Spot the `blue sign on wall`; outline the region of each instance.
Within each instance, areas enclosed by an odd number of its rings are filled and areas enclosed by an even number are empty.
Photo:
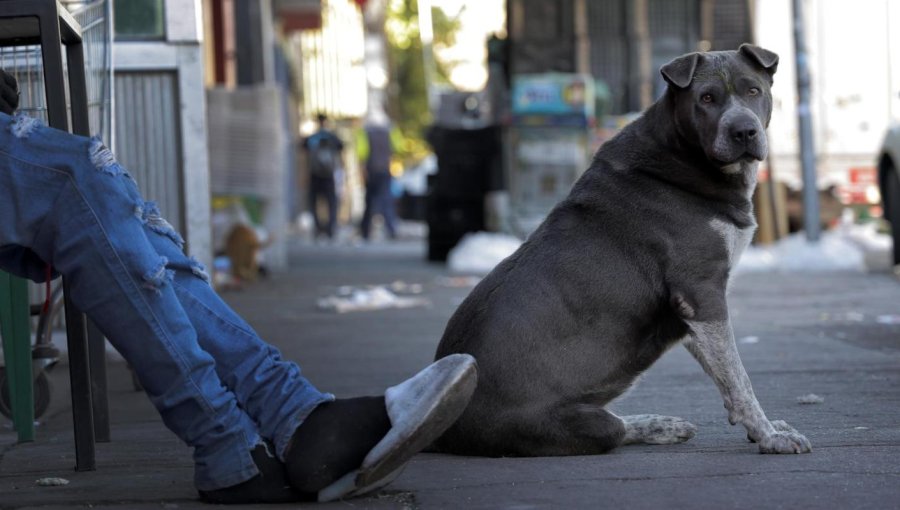
[[[512,112],[515,123],[519,125],[557,125],[585,127],[593,122],[595,101],[594,94],[594,83],[591,75],[557,73],[514,75],[512,91]]]

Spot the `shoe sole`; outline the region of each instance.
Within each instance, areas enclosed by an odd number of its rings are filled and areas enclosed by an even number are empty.
[[[465,409],[475,389],[477,378],[477,370],[474,358],[467,354],[453,354],[435,362],[399,385],[388,388],[385,394],[385,401],[392,427],[381,441],[368,453],[359,469],[348,474],[318,492],[318,501],[323,502],[361,495],[381,488],[398,476],[405,464],[416,454],[433,442],[456,421]]]

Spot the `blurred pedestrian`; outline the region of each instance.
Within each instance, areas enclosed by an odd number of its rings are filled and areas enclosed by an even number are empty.
[[[323,234],[332,239],[336,234],[339,200],[338,185],[343,171],[342,156],[344,144],[340,138],[328,128],[328,117],[320,112],[317,116],[318,126],[316,132],[304,139],[303,146],[306,151],[309,170],[309,207],[314,220],[316,238]],[[319,213],[318,204],[320,198],[325,200],[327,207],[327,219],[322,219]]]
[[[361,234],[364,240],[369,240],[373,216],[378,215],[382,216],[388,237],[392,239],[396,238],[396,223],[395,206],[392,191],[392,177],[390,171],[391,158],[393,153],[391,137],[391,124],[387,116],[382,113],[371,117],[364,126],[365,138],[368,148],[364,162],[365,174],[365,209],[361,224]]]

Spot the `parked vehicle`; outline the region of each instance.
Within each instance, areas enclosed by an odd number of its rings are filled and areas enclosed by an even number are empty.
[[[894,124],[887,131],[879,153],[878,164],[878,176],[883,205],[883,216],[891,225],[893,244],[893,261],[895,265],[900,264],[900,124]]]

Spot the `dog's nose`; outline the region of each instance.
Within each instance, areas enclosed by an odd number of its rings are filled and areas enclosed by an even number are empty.
[[[741,143],[747,143],[755,139],[758,134],[758,129],[750,123],[737,123],[731,127],[731,135],[734,141]]]

